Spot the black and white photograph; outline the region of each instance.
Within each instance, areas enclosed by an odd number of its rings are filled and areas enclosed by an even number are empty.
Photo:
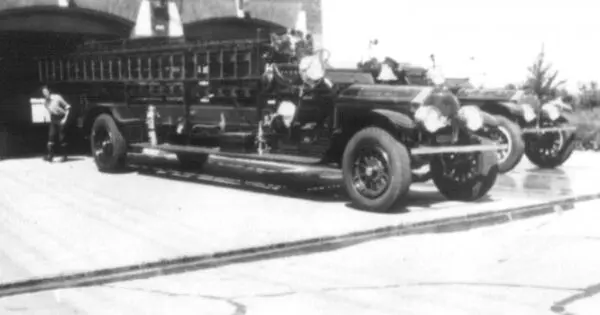
[[[600,315],[600,201],[600,46],[595,38],[600,27],[600,3],[590,0],[554,1],[520,0],[0,0],[0,314],[65,315],[77,314],[178,315]]]

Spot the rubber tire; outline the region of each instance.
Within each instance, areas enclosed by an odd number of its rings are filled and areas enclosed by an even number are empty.
[[[499,123],[498,127],[502,127],[508,134],[511,139],[512,144],[510,150],[510,154],[507,159],[503,162],[498,164],[499,173],[502,174],[509,172],[515,168],[519,164],[522,159],[524,155],[525,149],[525,144],[520,126],[507,118],[503,116],[496,115],[495,118]]]
[[[565,163],[569,159],[573,153],[577,145],[577,141],[575,141],[575,135],[571,135],[571,137],[566,140],[567,144],[562,150],[560,154],[553,158],[547,159],[542,159],[538,153],[534,149],[536,144],[527,143],[526,146],[525,154],[527,157],[533,164],[542,169],[553,169],[558,167]]]
[[[95,120],[92,126],[90,138],[90,143],[95,163],[100,172],[114,172],[122,170],[125,168],[127,159],[127,143],[112,116],[105,114],[100,114]],[[113,155],[104,163],[97,158],[94,152],[94,135],[96,131],[106,129],[112,136],[111,140],[113,147]]]
[[[343,179],[345,188],[355,207],[369,211],[384,212],[391,212],[395,210],[405,202],[412,181],[411,162],[410,156],[406,147],[387,131],[377,127],[368,127],[356,133],[350,140],[345,148],[342,160],[342,167]],[[354,188],[352,175],[353,165],[357,154],[360,148],[364,148],[366,146],[380,146],[389,156],[391,183],[387,190],[379,197],[375,199],[370,199],[363,196]]]
[[[209,156],[204,154],[198,154],[180,153],[176,155],[180,165],[183,170],[190,170],[199,171],[203,169],[208,160]]]
[[[499,173],[497,160],[497,153],[493,151],[484,151],[479,153],[477,157],[479,160],[477,173],[480,175],[474,180],[467,183],[458,183],[443,176],[443,165],[441,161],[441,156],[433,157],[431,164],[431,171],[434,184],[440,193],[449,200],[460,201],[475,201],[485,196],[494,185],[497,179]],[[491,140],[486,139],[479,142],[482,144],[494,144]]]

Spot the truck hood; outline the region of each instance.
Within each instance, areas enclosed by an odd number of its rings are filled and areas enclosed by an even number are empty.
[[[522,90],[494,89],[460,89],[457,94],[458,99],[463,103],[471,101],[486,101],[509,102],[516,104],[528,104],[536,107],[540,105],[539,101],[535,95],[531,95]]]

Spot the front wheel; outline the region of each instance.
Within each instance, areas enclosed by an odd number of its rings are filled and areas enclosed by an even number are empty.
[[[412,181],[411,164],[409,153],[405,146],[389,133],[381,128],[369,127],[358,132],[351,138],[345,149],[342,163],[343,179],[346,190],[355,205],[362,209],[383,212],[392,211],[404,201]]]
[[[126,164],[127,150],[127,144],[118,127],[114,119],[109,114],[100,114],[95,120],[91,130],[91,135],[90,139],[91,143],[91,148],[95,163],[99,171],[104,172],[111,172],[118,171],[124,168]]]
[[[507,149],[497,151],[498,159],[498,169],[501,174],[506,173],[514,169],[519,163],[524,155],[525,145],[520,127],[515,123],[503,116],[494,116],[499,123],[497,127],[492,128],[490,135],[491,139],[503,145],[507,145]]]
[[[533,134],[526,135],[526,145],[525,154],[531,162],[540,168],[546,169],[550,169],[558,167],[568,160],[573,153],[576,147],[575,134],[570,134],[565,131],[560,131],[556,132],[551,132],[539,135]]]
[[[439,192],[449,200],[466,201],[473,201],[481,198],[486,195],[495,183],[498,175],[498,162],[497,153],[492,151],[477,152],[456,154],[445,154],[434,157],[431,163],[431,169],[432,179]],[[491,144],[491,141],[482,141],[482,144]]]

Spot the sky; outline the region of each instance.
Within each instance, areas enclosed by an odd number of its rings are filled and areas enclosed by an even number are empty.
[[[336,67],[354,67],[366,52],[369,39],[376,38],[381,42],[378,48],[379,54],[387,54],[399,61],[430,66],[429,55],[434,54],[437,62],[446,77],[471,77],[475,83],[491,87],[502,87],[509,83],[521,83],[526,77],[528,69],[544,45],[547,58],[559,72],[559,78],[567,80],[567,89],[574,90],[579,83],[600,80],[600,47],[597,35],[600,28],[600,2],[595,5],[593,0],[546,1],[532,0],[504,0],[500,1],[478,0],[373,0],[322,0],[323,9],[323,45],[333,54],[329,62]]]

